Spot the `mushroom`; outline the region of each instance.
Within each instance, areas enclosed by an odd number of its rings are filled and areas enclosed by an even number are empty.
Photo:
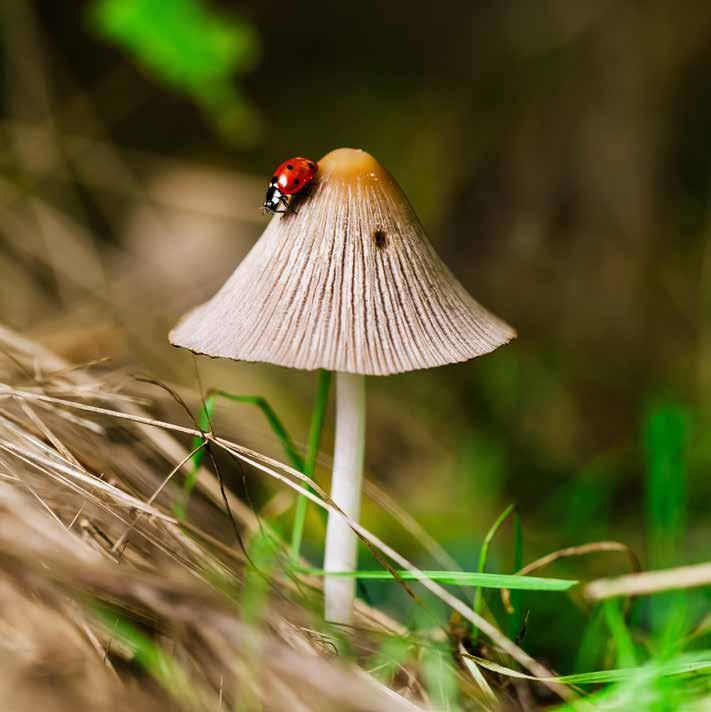
[[[515,331],[476,302],[437,256],[408,200],[390,174],[366,151],[344,148],[332,151],[321,160],[312,193],[298,203],[298,209],[273,218],[257,243],[214,297],[185,316],[170,334],[171,343],[197,353],[237,360],[260,361],[298,369],[327,369],[336,372],[336,425],[331,497],[341,510],[355,520],[359,519],[365,439],[365,375],[381,376],[460,362],[491,352],[514,337]],[[327,530],[324,567],[327,572],[350,572],[356,569],[357,537],[343,517],[330,513]],[[325,577],[325,618],[338,623],[350,623],[356,584],[352,577]]]

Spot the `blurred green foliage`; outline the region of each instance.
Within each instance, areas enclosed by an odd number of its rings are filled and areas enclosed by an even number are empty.
[[[614,644],[616,656],[616,666],[622,668],[629,668],[637,665],[637,656],[633,642],[626,624],[620,603],[616,598],[603,603],[603,607],[607,624]]]
[[[253,110],[237,87],[236,79],[254,66],[259,56],[259,38],[251,24],[239,17],[218,15],[199,0],[100,0],[91,8],[90,21],[96,31],[131,54],[142,67],[158,79],[190,96],[216,124],[225,137],[248,143],[255,137],[256,121]]]
[[[676,404],[663,404],[653,408],[648,414],[644,429],[644,444],[648,474],[647,501],[649,563],[651,568],[663,568],[678,563],[686,521],[686,452],[688,444],[691,417],[687,410]]]
[[[684,563],[684,542],[687,532],[687,463],[692,433],[692,416],[688,409],[676,403],[661,403],[651,407],[644,424],[644,441],[647,470],[647,538],[649,566],[654,569],[670,567]],[[642,613],[646,613],[653,638],[654,649],[659,655],[668,656],[684,649],[684,638],[689,635],[701,614],[694,592],[670,592],[652,596],[641,604]]]
[[[165,649],[155,641],[151,635],[134,624],[125,611],[109,604],[102,600],[97,599],[90,602],[90,608],[97,619],[102,621],[111,635],[129,650],[133,662],[141,668],[173,697],[177,705],[197,708],[200,703],[200,689],[183,665]]]

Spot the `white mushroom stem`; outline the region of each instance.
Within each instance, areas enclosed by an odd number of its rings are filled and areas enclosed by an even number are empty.
[[[331,498],[351,518],[358,521],[360,513],[365,439],[365,414],[366,400],[364,375],[338,372],[336,376],[336,426],[331,493]],[[357,570],[357,536],[340,515],[330,512],[327,528],[324,567],[326,571],[340,572]],[[324,583],[325,607],[325,618],[330,621],[343,624],[351,624],[355,591],[355,579],[347,577],[330,577],[326,575]]]

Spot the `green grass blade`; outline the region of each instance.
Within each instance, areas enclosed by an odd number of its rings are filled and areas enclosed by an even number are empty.
[[[386,638],[378,650],[368,661],[368,672],[382,682],[389,685],[391,684],[397,673],[413,655],[414,649],[412,642],[406,639],[394,636]]]
[[[520,571],[523,567],[523,534],[521,518],[517,509],[514,509],[512,522],[513,524],[513,571]],[[514,611],[509,618],[507,629],[510,638],[514,638],[519,634],[523,622],[522,600],[521,594],[515,591],[510,594],[510,604]]]
[[[238,395],[223,391],[218,390],[213,392],[216,395],[231,401],[250,404],[254,405],[260,409],[264,415],[270,427],[280,442],[292,466],[296,469],[303,471],[304,463],[303,459],[282,422],[272,407],[265,398],[261,396],[243,395]]]
[[[688,436],[688,413],[678,405],[663,405],[652,410],[645,421],[644,440],[647,469],[647,512],[649,536],[649,559],[651,568],[665,568],[677,564],[677,555],[685,526],[686,499],[685,490],[685,449]]]
[[[583,673],[559,677],[558,681],[571,684],[588,684],[614,682],[632,678],[645,668],[637,668],[620,669]],[[666,666],[663,670],[662,675],[667,676],[691,673],[706,670],[711,670],[711,655],[709,660],[693,662],[680,662]]]
[[[239,606],[242,620],[249,624],[257,625],[263,621],[268,609],[268,604],[270,589],[270,578],[277,564],[277,550],[271,538],[262,532],[257,532],[249,543],[249,557],[254,566],[246,567],[243,583],[239,590]]]
[[[620,603],[616,598],[605,602],[603,607],[607,624],[615,643],[617,659],[617,663],[619,667],[634,667],[637,663],[637,655],[623,615]]]
[[[172,697],[181,708],[202,708],[206,702],[204,692],[178,661],[152,639],[129,621],[119,612],[99,600],[91,603],[90,607],[95,617],[102,622],[110,632],[111,638],[117,640],[130,651],[134,661]]]
[[[659,405],[652,409],[646,419],[644,429],[644,441],[647,471],[647,503],[648,555],[651,569],[661,569],[678,565],[686,523],[686,453],[690,427],[690,416],[687,410],[675,403]],[[684,597],[672,593],[654,597],[648,601],[652,630],[662,647],[673,646],[684,633],[683,627],[685,616]]]
[[[486,588],[540,591],[566,591],[579,583],[575,580],[544,578],[538,577],[454,571],[438,571],[428,570],[422,571],[420,575],[407,570],[397,570],[398,575],[404,580],[416,580],[423,577],[442,583],[455,586],[475,586]],[[387,570],[360,570],[352,572],[327,572],[323,569],[297,568],[296,570],[307,575],[349,577],[367,580],[396,580]]]
[[[459,709],[457,702],[458,691],[455,671],[453,664],[451,652],[444,649],[428,648],[422,650],[421,664],[422,672],[426,687],[435,709],[447,712]]]
[[[209,394],[205,399],[203,406],[200,411],[198,419],[198,423],[200,430],[206,433],[210,432],[212,420],[216,403],[216,394]],[[192,465],[193,471],[197,471],[205,455],[204,448],[193,455],[192,460]],[[195,449],[202,443],[202,438],[196,436],[193,440],[192,448]]]
[[[532,680],[541,680],[566,684],[592,684],[617,682],[637,678],[669,677],[673,676],[707,671],[711,671],[711,650],[703,650],[692,653],[681,655],[673,659],[662,662],[656,660],[639,667],[618,668],[610,670],[598,671],[546,678],[539,678],[520,671],[509,668],[489,660],[471,655],[466,655],[482,667],[508,677]]]
[[[261,410],[272,430],[278,439],[291,465],[311,478],[314,473],[328,401],[332,375],[329,371],[321,370],[319,375],[316,399],[312,415],[307,447],[306,458],[302,457],[283,423],[267,400],[261,396],[239,395],[220,390],[211,390],[206,398],[199,415],[199,427],[205,432],[210,432],[212,428],[212,420],[217,398],[254,405]],[[192,457],[192,468],[185,481],[183,492],[183,501],[175,505],[174,509],[177,517],[184,520],[188,500],[196,484],[199,469],[206,452],[202,449]],[[308,500],[301,494],[297,500],[292,531],[291,551],[294,558],[298,557],[302,541]],[[192,448],[198,447],[202,443],[202,438],[196,437]]]
[[[302,471],[308,477],[313,478],[328,401],[332,375],[330,371],[322,370],[319,373],[316,400],[313,409],[306,454]],[[296,504],[291,543],[291,553],[294,560],[299,557],[308,505],[308,498],[304,495],[299,495]]]
[[[501,513],[487,533],[481,547],[477,569],[479,573],[484,573],[488,556],[489,547],[493,538],[500,527],[503,523],[514,510],[515,505],[511,504]],[[473,610],[477,615],[481,615],[481,610],[483,602],[483,592],[482,588],[476,588],[473,604]],[[476,628],[472,631],[472,640],[476,640],[478,632]]]
[[[604,607],[598,605],[592,612],[581,635],[575,660],[574,669],[577,671],[594,669],[600,665],[609,635],[605,615]]]
[[[212,421],[217,398],[255,405],[262,411],[270,427],[280,442],[292,466],[303,472],[304,461],[297,449],[284,425],[266,399],[260,396],[238,395],[220,390],[211,390],[206,397],[198,418],[199,427],[204,432],[210,432],[212,428]],[[174,511],[177,518],[184,519],[189,498],[197,482],[198,472],[205,454],[205,449],[203,448],[193,455],[191,471],[184,481],[182,501],[174,505]],[[193,449],[197,448],[202,442],[201,437],[195,437],[193,441]]]
[[[205,448],[199,448],[191,458],[191,470],[186,477],[184,483],[181,501],[177,502],[173,508],[175,516],[180,520],[184,520],[186,515],[187,504],[193,490],[197,483],[199,469],[205,454]],[[198,417],[198,423],[200,430],[206,433],[211,431],[211,424],[216,402],[216,394],[208,394],[204,401]],[[203,439],[196,436],[193,440],[192,449],[195,450],[203,443]]]

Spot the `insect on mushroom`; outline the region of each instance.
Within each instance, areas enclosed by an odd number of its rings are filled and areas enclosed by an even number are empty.
[[[318,166],[316,162],[310,159],[301,157],[295,157],[289,159],[278,166],[274,172],[266,192],[263,207],[263,213],[284,213],[290,210],[295,212],[290,205],[288,198],[292,196],[307,195],[313,186],[312,182],[318,170]]]
[[[464,361],[489,353],[514,338],[514,330],[475,301],[436,255],[415,212],[394,178],[366,151],[342,147],[326,155],[318,162],[319,188],[310,199],[312,206],[299,220],[273,220],[242,263],[212,299],[188,313],[170,334],[171,343],[198,353],[244,361],[260,361],[298,369],[323,369],[336,373],[335,434],[330,497],[341,511],[329,511],[324,558],[324,613],[327,620],[345,625],[353,621],[358,538],[350,523],[360,517],[365,446],[366,376],[383,376]],[[279,170],[295,171],[297,158],[278,169],[273,187],[281,191]]]

